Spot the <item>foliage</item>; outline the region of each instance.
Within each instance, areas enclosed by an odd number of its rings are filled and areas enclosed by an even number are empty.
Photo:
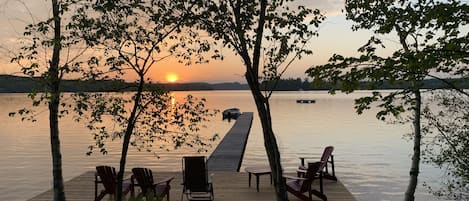
[[[67,111],[63,108],[60,108],[62,96],[60,88],[62,78],[67,74],[80,72],[82,64],[79,57],[86,51],[86,46],[81,46],[80,39],[66,28],[67,23],[63,23],[61,20],[75,9],[76,0],[51,0],[52,16],[46,19],[30,24],[25,27],[24,35],[19,52],[12,57],[11,62],[17,63],[21,68],[22,73],[28,76],[33,77],[39,74],[44,93],[38,94],[33,92],[28,95],[32,100],[32,105],[37,106],[44,104],[48,106],[49,110],[49,121],[52,163],[54,200],[65,200],[64,186],[62,172],[62,160],[59,133],[59,118]],[[26,108],[18,111],[23,120],[28,120],[35,121],[34,109]],[[9,116],[15,116],[16,112],[11,112]],[[72,50],[73,53],[66,50]]]
[[[317,28],[319,24],[325,17],[319,14],[319,10],[313,10],[304,6],[300,5],[294,8],[281,1],[263,2],[241,1],[236,2],[230,1],[204,1],[204,8],[207,10],[200,15],[200,28],[208,33],[217,41],[221,42],[223,46],[232,49],[236,54],[240,56],[246,66],[249,66],[249,71],[253,73],[261,80],[278,80],[296,58],[301,60],[302,56],[312,54],[312,51],[305,46],[312,37],[317,36]],[[264,56],[260,57],[261,51]],[[260,71],[263,75],[258,75]],[[253,62],[258,59],[259,61]]]
[[[271,91],[276,90],[281,91],[306,90],[310,90],[312,89],[311,84],[308,80],[304,80],[304,81],[299,78],[294,79],[290,78],[288,79],[282,79],[267,81],[263,81],[260,86],[262,90]]]
[[[101,1],[80,8],[78,12],[83,14],[74,16],[75,24],[71,25],[77,30],[77,35],[83,38],[92,47],[99,50],[88,62],[90,69],[86,77],[96,79],[106,79],[112,76],[119,79],[122,75],[132,73],[137,75],[137,81],[132,85],[127,85],[135,93],[132,97],[124,94],[101,93],[91,94],[78,94],[75,98],[75,111],[79,114],[85,114],[87,110],[92,110],[88,119],[88,127],[95,131],[96,146],[103,147],[102,139],[110,137],[122,137],[130,124],[134,125],[137,129],[132,131],[136,138],[131,144],[135,146],[141,142],[146,147],[151,147],[150,140],[142,140],[146,137],[167,133],[175,125],[184,134],[173,139],[177,147],[184,144],[182,140],[188,137],[188,132],[198,132],[197,123],[207,120],[213,113],[205,108],[205,99],[199,100],[191,96],[187,97],[185,103],[171,103],[172,97],[166,92],[157,88],[148,88],[152,83],[146,80],[151,69],[157,67],[158,62],[171,57],[179,58],[179,61],[189,65],[194,61],[199,62],[205,62],[202,53],[208,51],[202,48],[196,49],[207,44],[197,38],[197,33],[188,30],[184,30],[186,34],[180,34],[191,16],[189,5],[182,1],[132,1],[128,0],[119,2]],[[105,115],[110,115],[117,126],[110,136],[102,125]],[[130,89],[113,89],[119,91],[126,91]],[[193,140],[201,145],[207,145],[199,141]],[[83,15],[90,12],[95,14]]]
[[[22,73],[34,81],[35,86],[28,96],[32,101],[34,107],[38,106],[42,104],[48,105],[55,87],[60,87],[62,82],[62,78],[67,75],[82,72],[83,60],[83,55],[87,50],[87,46],[81,43],[81,39],[70,33],[67,22],[59,24],[66,28],[58,27],[60,35],[56,36],[54,32],[57,25],[54,20],[54,16],[41,21],[27,25],[23,34],[25,36],[19,39],[21,46],[20,50],[11,57],[11,62],[19,65]],[[76,9],[75,0],[58,1],[50,1],[58,8],[56,17],[61,19],[64,15],[69,13]],[[29,108],[25,108],[21,111],[27,111],[28,119],[35,120],[34,109]],[[59,51],[56,56],[58,60],[54,67],[52,57],[54,53],[54,48],[58,48]],[[60,112],[61,114],[67,110],[63,107]],[[26,112],[17,112],[24,116]],[[17,83],[21,86],[25,83]],[[14,116],[15,112],[10,115]]]
[[[199,1],[198,18],[198,28],[207,33],[215,40],[216,45],[219,41],[223,47],[230,49],[241,58],[246,68],[245,76],[254,98],[263,129],[264,143],[272,172],[276,189],[276,200],[287,200],[285,183],[282,177],[282,170],[280,162],[280,155],[272,126],[269,99],[272,94],[272,89],[262,92],[260,86],[263,81],[278,80],[294,61],[313,52],[305,46],[309,39],[317,35],[317,28],[324,18],[318,10],[314,10],[301,5],[294,7],[290,6],[289,1],[265,0],[258,1],[242,0],[237,1],[221,0],[214,1]]]
[[[433,193],[440,197],[445,197],[451,200],[469,200],[469,185],[469,155],[467,154],[469,150],[469,97],[454,91],[437,91],[432,94],[431,102],[437,105],[427,105],[423,113],[428,122],[424,127],[425,136],[428,140],[424,150],[424,161],[433,164],[442,169],[446,170],[447,177],[443,178],[441,187],[435,189],[435,185],[426,184]]]
[[[79,34],[88,44],[102,49],[102,55],[91,57],[88,63],[93,71],[88,76],[95,78],[100,76],[105,78],[110,77],[104,73],[114,72],[120,76],[125,70],[135,71],[139,76],[146,73],[159,62],[171,57],[177,57],[179,62],[189,65],[193,63],[203,63],[208,61],[203,57],[203,53],[210,50],[207,41],[199,40],[198,33],[188,29],[184,29],[182,25],[187,25],[191,23],[192,14],[190,11],[193,4],[182,1],[164,1],[160,0],[142,1],[98,1],[90,7],[86,6],[79,10],[80,13],[94,13],[96,16],[90,15],[85,17],[78,15],[71,20],[77,21],[73,26],[80,30]],[[105,71],[99,69],[100,66],[106,66],[110,68]],[[213,57],[218,56],[214,53]]]
[[[122,200],[125,201],[162,201],[164,200],[162,196],[158,194],[154,195],[156,194],[152,191],[150,191],[144,196],[136,196],[132,195],[126,198],[124,194],[122,194]],[[107,200],[109,201],[113,201],[115,199],[114,195],[110,195]]]
[[[370,89],[375,89],[387,82],[394,84],[399,84],[403,82],[408,82],[412,84],[401,90],[395,91],[384,95],[378,91],[373,92],[371,96],[357,99],[355,108],[359,114],[370,107],[371,103],[378,101],[382,103],[378,105],[382,110],[377,114],[377,118],[384,120],[388,114],[397,116],[407,109],[412,110],[413,98],[408,95],[413,93],[413,89],[419,89],[421,81],[429,74],[429,69],[438,67],[437,63],[434,63],[420,52],[421,45],[418,38],[422,29],[422,22],[426,3],[419,2],[419,4],[406,1],[361,1],[347,0],[346,5],[346,14],[348,19],[356,23],[352,28],[353,30],[366,29],[374,30],[375,35],[370,37],[369,41],[363,46],[358,49],[360,57],[347,57],[335,54],[330,59],[328,64],[311,68],[306,72],[313,78],[314,83],[330,83],[332,87],[329,92],[334,93],[337,88],[349,94],[360,87],[364,80]],[[399,38],[402,47],[386,58],[376,54],[377,48],[386,48],[379,36],[390,33],[395,30]]]
[[[151,152],[155,144],[157,149],[167,150],[167,151],[184,146],[195,147],[199,152],[203,152],[211,145],[206,142],[216,140],[218,136],[205,137],[198,135],[201,127],[204,127],[203,122],[209,121],[214,112],[206,108],[204,98],[200,99],[189,95],[181,102],[177,102],[169,93],[162,91],[153,91],[149,92],[142,92],[136,115],[132,121],[136,128],[132,132],[130,144],[138,150]],[[86,121],[87,128],[92,132],[95,145],[90,145],[88,154],[92,154],[93,150],[97,150],[103,154],[107,154],[106,143],[109,140],[120,140],[124,137],[129,121],[128,117],[131,112],[133,102],[135,99],[135,94],[123,93],[76,93],[73,98],[76,102],[74,110],[79,115],[75,117],[79,121]]]
[[[75,110],[83,115],[89,109],[88,128],[94,131],[95,146],[89,146],[92,152],[96,147],[103,153],[107,153],[104,144],[106,139],[122,139],[122,151],[116,192],[121,192],[127,154],[129,145],[148,150],[152,147],[155,141],[174,143],[176,148],[183,145],[205,147],[207,140],[212,140],[217,137],[205,139],[196,134],[199,129],[199,123],[207,120],[213,113],[205,108],[205,100],[197,100],[190,96],[181,104],[170,104],[171,97],[166,93],[156,90],[143,92],[148,83],[149,72],[153,69],[162,61],[169,58],[177,58],[179,62],[189,65],[193,63],[205,63],[204,52],[211,50],[205,41],[199,40],[198,33],[182,27],[191,25],[193,2],[157,0],[141,1],[127,0],[119,1],[101,0],[97,1],[87,0],[88,3],[78,10],[78,15],[71,17],[75,23],[70,26],[77,30],[76,33],[85,40],[87,44],[99,51],[90,58],[88,63],[90,70],[86,76],[91,79],[121,78],[124,74],[133,73],[137,78],[135,85],[135,93],[129,97],[106,94],[79,94]],[[116,125],[115,129],[106,126],[105,117],[109,117]],[[120,201],[122,196],[117,194],[115,200]],[[159,148],[167,148],[162,144],[158,144]],[[213,57],[217,57],[216,51]]]
[[[306,72],[313,78],[315,83],[331,83],[334,87],[329,91],[333,94],[337,88],[348,93],[355,91],[364,80],[371,89],[377,89],[385,83],[400,84],[407,81],[410,85],[401,90],[397,90],[384,94],[376,90],[369,96],[356,99],[355,108],[359,114],[370,108],[372,103],[378,102],[380,110],[377,114],[377,118],[384,120],[389,116],[399,117],[404,111],[411,111],[415,112],[409,117],[413,120],[414,128],[414,154],[412,158],[412,163],[409,186],[406,193],[406,200],[413,200],[419,171],[420,147],[421,90],[424,79],[431,77],[439,80],[449,87],[457,90],[462,93],[466,92],[457,89],[454,85],[438,75],[453,76],[462,76],[467,75],[467,35],[462,34],[460,29],[467,24],[467,6],[457,1],[446,1],[442,2],[430,0],[411,1],[403,0],[375,1],[371,0],[346,0],[346,13],[347,19],[354,21],[353,30],[370,29],[374,31],[367,43],[358,49],[360,57],[347,57],[335,54],[330,59],[328,64],[311,68]],[[388,56],[379,56],[376,50],[385,48],[385,44],[380,37],[395,33],[400,47]],[[442,10],[452,16],[441,15]]]
[[[448,73],[461,76],[467,75],[467,67],[461,63],[467,63],[467,52],[468,48],[467,39],[469,35],[461,35],[460,28],[467,24],[466,6],[454,1],[447,3],[439,3],[429,0],[417,2],[405,1],[357,1],[349,0],[346,7],[347,18],[356,22],[352,29],[373,29],[376,35],[371,37],[367,44],[357,50],[363,55],[355,58],[336,55],[330,58],[330,62],[320,68],[310,68],[307,73],[315,76],[316,81],[322,80],[337,83],[339,77],[345,78],[339,87],[348,92],[352,92],[361,80],[370,81],[370,87],[379,86],[383,81],[398,82],[420,80],[428,76],[437,78],[436,72]],[[383,41],[379,37],[384,34],[395,33],[390,31],[395,31],[402,47],[389,56],[383,57],[376,54],[377,48],[385,48]],[[451,8],[451,12],[444,11],[455,16],[449,17],[435,14],[443,11],[442,7]],[[452,22],[442,22],[451,18]],[[375,70],[379,66],[379,70]]]
[[[155,193],[153,191],[149,191],[145,196],[131,196],[127,199],[125,199],[123,200],[130,201],[163,201],[164,199],[164,197],[162,197],[159,195],[157,194],[156,196]]]

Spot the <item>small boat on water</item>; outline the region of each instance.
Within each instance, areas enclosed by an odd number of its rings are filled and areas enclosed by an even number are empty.
[[[237,119],[241,114],[240,109],[238,108],[229,108],[231,109],[227,109],[222,112],[222,120],[226,119],[230,120],[233,119]]]
[[[301,103],[299,104],[307,103],[305,104],[315,103],[315,100],[311,99],[300,99],[296,100],[296,103]]]

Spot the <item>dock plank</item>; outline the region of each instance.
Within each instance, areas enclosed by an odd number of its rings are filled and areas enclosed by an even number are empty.
[[[207,166],[210,171],[217,171],[238,172],[240,168],[242,162],[247,141],[250,131],[252,124],[253,116],[253,112],[243,112],[238,118],[231,129],[228,132],[210,156],[207,162]]]

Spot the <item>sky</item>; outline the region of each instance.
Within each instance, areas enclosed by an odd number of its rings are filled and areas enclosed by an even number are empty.
[[[312,8],[319,8],[328,18],[320,25],[319,36],[311,40],[309,45],[313,51],[313,55],[309,55],[300,60],[293,63],[284,76],[284,78],[306,78],[305,72],[308,68],[316,65],[325,64],[330,57],[335,53],[350,56],[357,55],[356,50],[366,42],[372,33],[368,31],[352,31],[351,28],[352,23],[345,20],[345,16],[341,11],[344,6],[344,0],[298,0],[295,4],[302,4]],[[49,1],[43,0],[23,0],[24,4],[17,0],[0,0],[0,74],[14,74],[19,75],[19,65],[9,63],[11,53],[16,47],[18,39],[22,34],[24,26],[37,18],[46,15],[50,15]],[[207,82],[211,83],[228,82],[245,82],[244,77],[245,68],[240,58],[236,56],[228,49],[224,49],[223,52],[225,59],[221,61],[212,61],[207,64],[202,64],[187,66],[177,63],[174,59],[166,60],[157,64],[150,73],[149,77],[155,82],[168,82],[167,78],[169,74],[173,74],[172,81],[177,76],[176,82]],[[397,40],[389,37],[390,50]],[[128,76],[125,78],[130,81],[134,77]]]

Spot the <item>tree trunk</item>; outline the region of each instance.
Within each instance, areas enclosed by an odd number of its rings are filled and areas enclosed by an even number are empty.
[[[51,151],[53,166],[53,177],[54,199],[56,201],[65,201],[64,185],[63,181],[62,168],[61,152],[59,134],[58,122],[58,118],[59,98],[60,94],[56,92],[51,92],[51,99],[49,103],[49,111],[50,135]]]
[[[54,201],[65,201],[64,184],[63,185],[62,165],[60,143],[59,135],[58,116],[60,100],[60,90],[59,92],[60,83],[59,66],[61,46],[61,20],[59,10],[59,6],[57,0],[52,0],[52,4],[54,20],[54,38],[53,53],[52,58],[49,64],[49,69],[48,74],[46,79],[48,80],[50,90],[49,113],[50,138],[51,148],[53,180],[54,196]]]
[[[278,146],[276,140],[272,127],[271,119],[270,114],[270,110],[265,108],[261,108],[260,109],[258,105],[258,112],[261,122],[263,130],[264,141],[264,145],[266,150],[272,172],[274,182],[274,186],[276,191],[276,197],[278,201],[286,201],[288,200],[285,182],[285,178],[283,178],[283,169],[281,165],[281,159]],[[269,104],[267,99],[267,102],[264,104]]]
[[[283,169],[281,165],[281,160],[276,138],[273,131],[270,110],[269,100],[262,95],[259,85],[259,78],[258,74],[263,31],[266,17],[267,1],[263,0],[259,2],[261,7],[260,10],[256,40],[253,54],[252,63],[249,61],[247,54],[247,50],[239,55],[244,55],[243,60],[245,61],[246,69],[246,79],[250,87],[253,98],[254,98],[263,130],[264,144],[272,173],[277,201],[288,201],[285,180],[283,177]]]
[[[255,101],[261,123],[263,131],[264,143],[272,173],[272,176],[274,181],[274,185],[276,192],[276,197],[277,201],[286,201],[288,200],[285,181],[283,177],[283,169],[281,165],[281,160],[279,151],[275,136],[272,128],[272,124],[270,111],[269,100],[265,98],[260,91],[259,84],[256,77],[255,79],[247,72],[246,78],[250,87],[253,97]]]
[[[414,196],[418,181],[419,169],[420,155],[421,133],[420,125],[421,107],[421,96],[420,91],[421,90],[417,89],[414,91],[415,97],[414,120],[413,124],[414,128],[414,153],[412,158],[412,162],[410,170],[410,178],[408,187],[405,194],[405,201],[413,201],[415,200],[415,196]]]
[[[135,96],[134,105],[132,111],[128,120],[128,123],[123,142],[122,149],[119,171],[117,177],[117,183],[115,195],[115,201],[121,201],[122,199],[122,189],[123,177],[125,172],[126,158],[130,141],[131,136],[134,128],[135,126],[136,118],[136,114],[139,106],[144,84],[145,83],[144,78],[143,76],[140,76],[140,79],[138,88]]]

